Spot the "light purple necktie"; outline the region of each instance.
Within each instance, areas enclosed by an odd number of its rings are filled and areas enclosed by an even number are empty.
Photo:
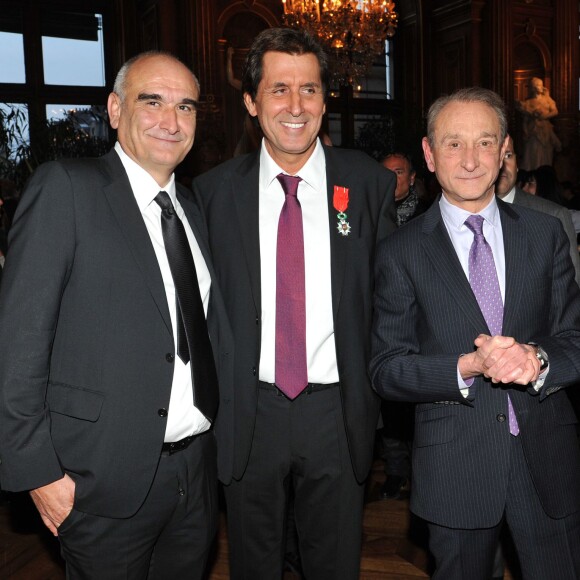
[[[492,336],[501,335],[503,322],[503,304],[492,250],[483,234],[483,228],[484,218],[480,215],[471,215],[464,223],[474,234],[474,240],[470,249],[469,258],[469,281],[482,313]],[[510,433],[518,436],[519,428],[511,400],[508,394],[508,406]]]
[[[297,190],[301,177],[279,174],[277,177],[285,193],[285,202],[282,208],[279,219],[277,241],[276,278],[276,327],[275,350],[275,384],[290,399],[296,398],[308,384],[306,346],[305,277],[303,227],[301,206],[297,198]]]

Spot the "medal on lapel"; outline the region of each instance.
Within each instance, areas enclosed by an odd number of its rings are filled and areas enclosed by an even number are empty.
[[[333,206],[338,211],[337,218],[338,218],[337,229],[340,234],[344,236],[349,236],[351,229],[351,227],[347,220],[347,214],[345,213],[348,207],[349,197],[349,189],[346,187],[334,185]]]

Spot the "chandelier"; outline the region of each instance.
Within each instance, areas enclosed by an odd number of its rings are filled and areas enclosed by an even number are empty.
[[[333,84],[345,86],[357,83],[365,76],[378,56],[384,53],[386,39],[394,36],[398,20],[394,2],[390,0],[282,0],[284,10],[283,21],[285,25],[292,28],[305,29],[318,38],[323,45],[330,58],[330,70]]]

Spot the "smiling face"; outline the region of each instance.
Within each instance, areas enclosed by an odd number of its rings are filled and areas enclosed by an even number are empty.
[[[161,187],[165,186],[176,166],[182,161],[193,145],[196,123],[196,103],[199,97],[199,92],[193,75],[183,64],[166,56],[157,55],[144,57],[136,62],[129,68],[124,85],[124,95],[112,93],[109,97],[108,108],[111,126],[117,130],[117,138],[125,153],[150,174]]]
[[[318,60],[314,54],[293,55],[280,52],[269,51],[264,54],[262,66],[263,73],[254,101],[248,93],[244,93],[244,101],[250,115],[257,116],[264,135],[266,148],[276,163],[289,174],[294,174],[304,165],[314,149],[325,109],[323,90]]]
[[[477,213],[487,205],[494,194],[494,186],[507,148],[507,137],[500,143],[501,134],[500,125],[497,115],[489,105],[481,102],[452,101],[442,108],[434,124],[434,138],[432,147],[427,138],[423,139],[423,149],[429,170],[435,173],[446,199],[451,203],[473,213]]]

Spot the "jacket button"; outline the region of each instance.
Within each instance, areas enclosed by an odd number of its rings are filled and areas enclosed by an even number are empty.
[[[496,416],[496,420],[501,423],[504,422],[505,422],[506,418],[505,414],[501,413]]]
[[[259,325],[259,320],[258,316],[256,316],[255,321],[256,325]]]
[[[159,408],[161,409],[158,409],[158,415],[161,417],[167,417],[168,413],[167,409],[163,408]]]
[[[175,356],[171,353],[167,353],[165,357],[167,362],[169,363],[173,363],[174,362]]]
[[[256,376],[257,372],[257,371],[256,367],[253,367],[252,370],[253,375]]]

